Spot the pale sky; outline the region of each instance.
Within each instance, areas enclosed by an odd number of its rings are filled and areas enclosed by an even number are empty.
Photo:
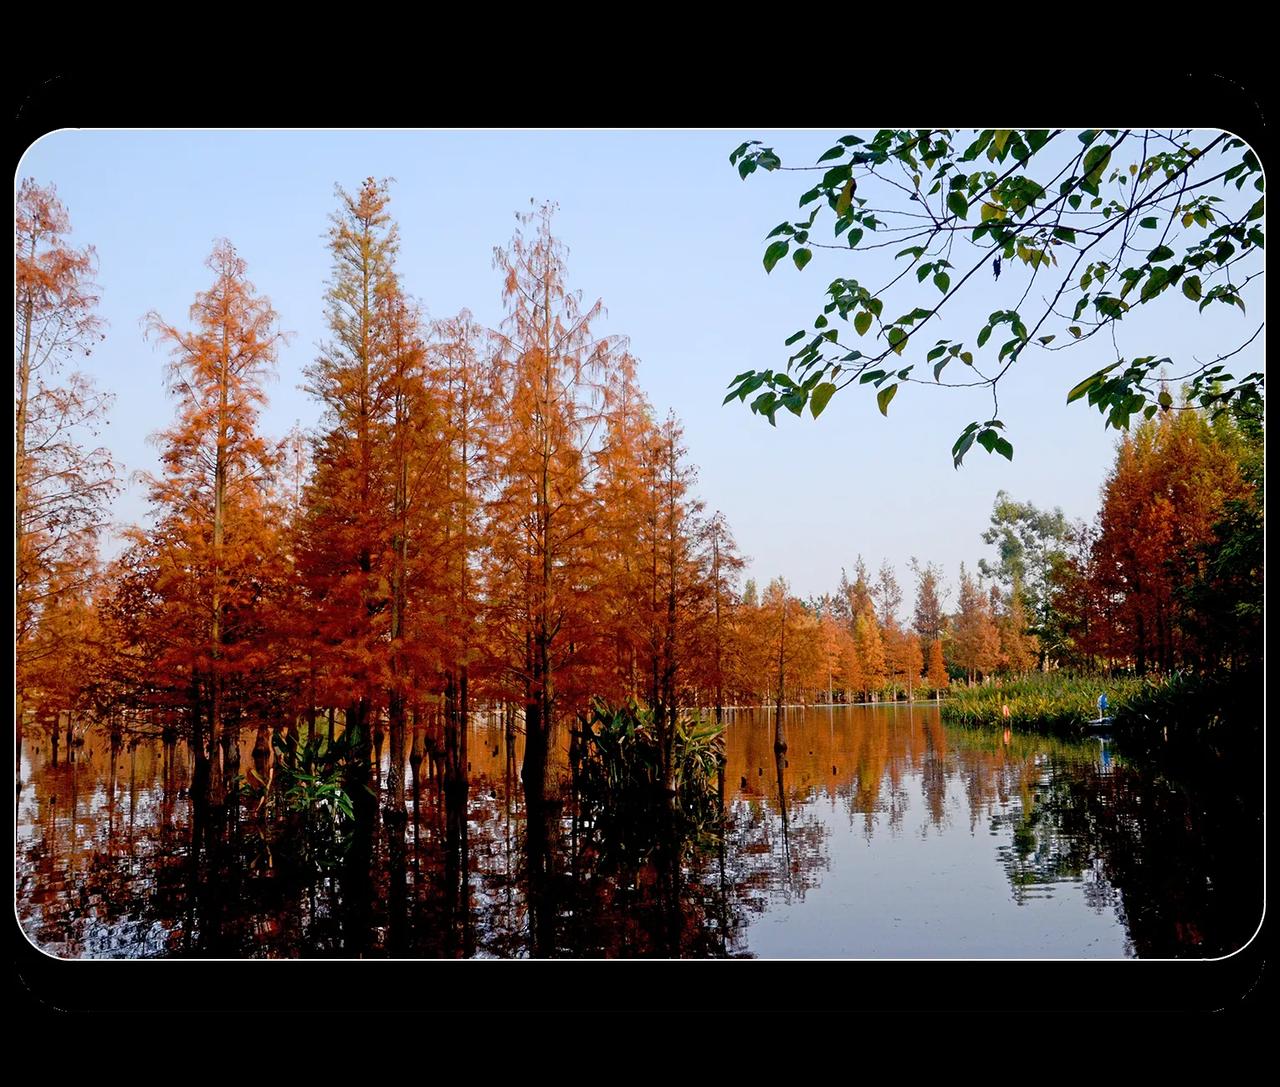
[[[801,597],[832,590],[860,552],[873,573],[886,557],[896,566],[907,612],[914,596],[908,558],[940,563],[952,588],[962,560],[971,568],[992,550],[980,542],[997,489],[1076,518],[1093,518],[1118,437],[1084,402],[1065,405],[1067,389],[1117,356],[1101,337],[1062,353],[1028,352],[1001,384],[1001,413],[1016,451],[1012,464],[975,447],[957,472],[949,448],[966,423],[990,417],[990,392],[903,385],[884,418],[865,387],[839,393],[817,422],[779,411],[776,430],[737,402],[721,408],[728,381],[742,370],[783,367],[790,333],[813,325],[830,278],[843,274],[876,286],[888,279],[894,248],[869,254],[820,251],[801,273],[787,259],[766,276],[761,262],[765,236],[779,221],[798,218],[797,198],[814,181],[808,174],[758,172],[743,183],[728,162],[729,152],[746,139],[762,139],[789,165],[810,165],[843,131],[709,131],[59,131],[43,137],[24,155],[15,178],[55,184],[73,222],[72,245],[96,245],[107,338],[82,368],[117,396],[104,439],[129,473],[158,470],[156,450],[146,439],[172,418],[175,406],[163,388],[164,351],[144,341],[141,317],[152,309],[183,328],[194,295],[211,284],[204,262],[216,238],[229,237],[294,338],[282,351],[263,431],[280,438],[295,421],[312,428],[321,410],[300,388],[303,370],[326,335],[321,301],[329,267],[326,237],[336,183],[355,191],[366,176],[394,178],[391,209],[401,228],[401,281],[435,319],[468,307],[482,324],[495,326],[504,314],[492,249],[506,245],[531,198],[559,203],[554,229],[569,249],[569,285],[608,309],[602,332],[625,335],[639,363],[639,379],[660,417],[672,407],[680,418],[707,508],[723,510],[757,580],[783,575]],[[1197,318],[1194,306],[1173,291],[1124,320],[1121,352],[1206,360],[1245,340],[1262,318],[1261,291],[1248,315],[1216,305]],[[989,312],[1015,306],[1030,273],[1020,263],[995,280],[979,273],[928,338],[973,336]],[[115,504],[117,523],[143,522],[148,510],[135,481]],[[1266,343],[1260,336],[1234,373],[1260,368]],[[940,297],[927,283],[917,290],[924,305]]]

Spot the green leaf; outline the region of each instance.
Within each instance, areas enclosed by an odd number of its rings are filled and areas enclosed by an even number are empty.
[[[865,234],[862,228],[853,228],[848,231],[847,240],[849,247],[855,247]]]
[[[798,270],[802,270],[805,266],[812,258],[812,251],[804,248],[799,248],[792,254],[792,258]]]
[[[812,416],[816,419],[825,407],[837,388],[835,384],[829,382],[825,382],[816,386],[810,397],[810,405]]]
[[[1200,276],[1188,276],[1183,281],[1182,286],[1182,290],[1185,296],[1190,300],[1197,301],[1201,298],[1202,292],[1202,286]]]
[[[859,312],[854,319],[854,325],[855,329],[859,335],[865,335],[869,329],[872,322],[872,314],[865,310]]]
[[[977,337],[977,346],[980,348],[985,345],[991,334],[992,330],[991,326],[987,325],[980,330]]]
[[[1158,221],[1156,217],[1146,217],[1140,221],[1140,228],[1153,229],[1157,227]]]
[[[881,414],[887,416],[887,409],[899,386],[896,383],[881,390],[877,395],[876,399]]]
[[[1167,246],[1161,245],[1152,250],[1148,255],[1148,260],[1154,262],[1164,261],[1170,258],[1174,255],[1173,250]]]
[[[822,187],[830,189],[850,178],[852,167],[850,164],[843,164],[838,166],[833,167],[826,172],[822,180]]]
[[[901,354],[903,346],[907,338],[907,334],[900,328],[895,326],[889,329],[887,335],[888,341],[891,347],[896,353]]]
[[[1166,409],[1170,408],[1172,405],[1172,396],[1167,390],[1162,389],[1157,398],[1160,406]]]
[[[1085,155],[1083,164],[1085,172],[1085,181],[1095,186],[1110,161],[1112,149],[1110,145],[1104,145],[1099,147],[1091,147]]]
[[[940,291],[945,294],[949,288],[950,282],[950,278],[948,274],[944,272],[939,272],[933,277],[933,281]]]
[[[1074,387],[1068,394],[1067,399],[1067,405],[1071,403],[1083,396],[1100,380],[1100,375],[1096,374],[1085,379]]]
[[[1007,440],[1001,437],[997,437],[994,443],[994,451],[1003,456],[1011,462],[1013,458],[1013,448],[1011,443]]]
[[[806,335],[803,329],[798,331],[784,341],[784,345],[789,346],[797,342]]]
[[[789,251],[789,241],[778,241],[771,244],[767,249],[764,256],[763,261],[766,272],[771,272],[776,263]]]
[[[842,145],[839,144],[829,149],[818,158],[819,163],[841,157],[846,153],[846,148]]]
[[[963,193],[958,190],[954,190],[948,195],[947,202],[948,207],[958,218],[963,219],[967,216],[968,210],[968,202]]]
[[[1141,300],[1145,302],[1158,294],[1167,286],[1169,277],[1168,270],[1162,267],[1154,267],[1151,272],[1149,277],[1141,292]]]

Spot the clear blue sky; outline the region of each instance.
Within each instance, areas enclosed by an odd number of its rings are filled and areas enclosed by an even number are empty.
[[[531,197],[559,203],[556,230],[569,248],[570,284],[607,307],[605,331],[629,337],[644,387],[660,415],[670,406],[680,416],[708,509],[723,509],[758,581],[782,574],[801,596],[831,589],[860,552],[873,572],[885,557],[895,564],[907,605],[913,596],[908,557],[940,563],[953,586],[961,560],[972,567],[989,549],[980,542],[997,489],[1080,518],[1093,516],[1117,439],[1094,410],[1065,403],[1065,391],[1116,356],[1100,337],[1072,352],[1028,354],[1001,385],[1001,411],[1016,449],[1013,464],[975,448],[959,471],[952,469],[949,447],[964,424],[989,417],[990,393],[903,385],[884,419],[866,389],[849,389],[835,398],[818,422],[779,413],[777,430],[739,404],[720,407],[728,380],[745,369],[783,366],[785,337],[814,320],[830,277],[847,274],[878,285],[894,249],[863,257],[821,251],[802,273],[787,261],[766,276],[761,263],[765,233],[795,213],[808,174],[758,173],[743,183],[726,161],[743,139],[762,138],[789,164],[809,164],[842,133],[742,131],[55,132],[29,149],[16,174],[56,185],[73,223],[72,244],[97,246],[107,338],[84,368],[117,396],[105,439],[130,473],[159,467],[149,437],[174,411],[163,389],[164,352],[144,341],[141,317],[152,308],[182,326],[195,293],[210,285],[204,262],[216,237],[229,236],[295,339],[283,351],[263,430],[279,437],[296,421],[313,427],[320,410],[300,389],[303,369],[325,335],[321,296],[330,265],[325,242],[336,182],[354,190],[365,176],[394,177],[392,210],[400,225],[402,281],[435,318],[468,308],[486,325],[501,320],[500,280],[491,263],[493,247],[506,244]],[[1126,322],[1127,353],[1210,358],[1257,327],[1236,312],[1195,315],[1191,305],[1161,305]],[[1020,264],[994,282],[985,274],[933,336],[972,335],[987,313],[1016,304],[1028,274]],[[143,522],[147,513],[140,486],[132,482],[114,508],[118,523]]]

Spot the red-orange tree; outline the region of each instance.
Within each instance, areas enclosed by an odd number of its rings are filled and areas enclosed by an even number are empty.
[[[71,228],[69,218],[53,187],[43,188],[26,178],[19,189],[15,209],[15,587],[16,717],[19,730],[25,713],[24,701],[37,640],[41,657],[59,654],[53,628],[39,634],[41,616],[59,608],[59,594],[83,591],[93,566],[97,535],[116,487],[113,462],[105,449],[88,450],[83,443],[102,421],[111,398],[96,391],[85,376],[73,373],[65,384],[56,384],[57,373],[70,357],[88,353],[102,337],[102,323],[96,313],[96,257],[92,247],[75,251],[64,241]],[[74,628],[58,623],[57,629],[66,633]]]
[[[1236,453],[1199,411],[1170,409],[1122,437],[1114,467],[1106,483],[1096,536],[1083,563],[1065,578],[1073,593],[1062,593],[1062,604],[1075,619],[1079,642],[1089,651],[1116,663],[1131,663],[1140,674],[1152,667],[1165,671],[1184,661],[1190,648],[1183,626],[1179,590],[1200,576],[1206,546],[1214,539],[1214,529],[1228,503],[1248,496],[1252,486],[1242,478]]]
[[[399,235],[388,211],[388,184],[369,177],[355,196],[338,187],[339,204],[329,233],[332,269],[326,296],[326,312],[331,338],[307,372],[308,390],[324,404],[322,431],[313,448],[314,472],[305,496],[306,518],[300,536],[298,563],[307,584],[321,646],[322,699],[343,706],[350,759],[347,777],[351,792],[363,806],[372,769],[372,726],[386,688],[390,588],[388,575],[392,544],[396,479],[385,451],[391,446],[393,403],[398,386],[395,376],[394,335],[385,327],[399,289],[394,270]]]
[[[564,681],[573,679],[579,648],[591,639],[588,596],[595,557],[590,546],[590,477],[595,468],[591,454],[600,426],[599,391],[621,348],[613,339],[596,337],[591,329],[603,310],[599,302],[584,310],[580,295],[566,288],[564,247],[551,235],[552,206],[544,205],[538,212],[520,217],[522,227],[507,249],[495,252],[495,263],[503,274],[508,314],[497,346],[504,373],[503,426],[497,437],[497,487],[492,509],[491,614],[500,626],[498,648],[502,667],[519,692],[525,708],[526,747],[522,776],[528,794],[543,796],[551,730],[560,694],[575,695]]]
[[[134,530],[139,545],[151,544],[158,569],[156,584],[170,637],[162,665],[190,682],[194,747],[216,767],[218,746],[232,760],[240,720],[261,707],[271,654],[264,642],[263,614],[268,573],[279,560],[278,519],[271,509],[273,479],[283,455],[257,432],[258,413],[266,401],[265,382],[273,374],[278,346],[284,337],[268,300],[257,295],[246,277],[246,266],[229,241],[218,241],[207,263],[216,278],[210,290],[198,294],[190,310],[191,330],[181,330],[154,313],[148,314],[148,332],[172,348],[167,381],[180,406],[175,424],[158,435],[164,474],[147,479],[158,523],[149,534]]]

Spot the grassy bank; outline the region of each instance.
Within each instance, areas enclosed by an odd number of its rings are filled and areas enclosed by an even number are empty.
[[[1141,692],[1145,682],[1137,677],[1113,677],[1090,675],[1075,675],[1056,672],[1029,676],[975,688],[953,687],[948,697],[940,706],[944,722],[967,726],[1009,726],[1020,729],[1070,731],[1082,730],[1084,723],[1097,717],[1097,698],[1104,690],[1110,703],[1108,712],[1118,712]],[[1010,715],[1003,715],[1006,705]]]
[[[1148,678],[1116,713],[1116,726],[1129,748],[1160,750],[1170,746],[1209,755],[1231,757],[1256,751],[1263,723],[1263,677],[1260,669],[1204,675],[1176,672],[1166,677]]]

